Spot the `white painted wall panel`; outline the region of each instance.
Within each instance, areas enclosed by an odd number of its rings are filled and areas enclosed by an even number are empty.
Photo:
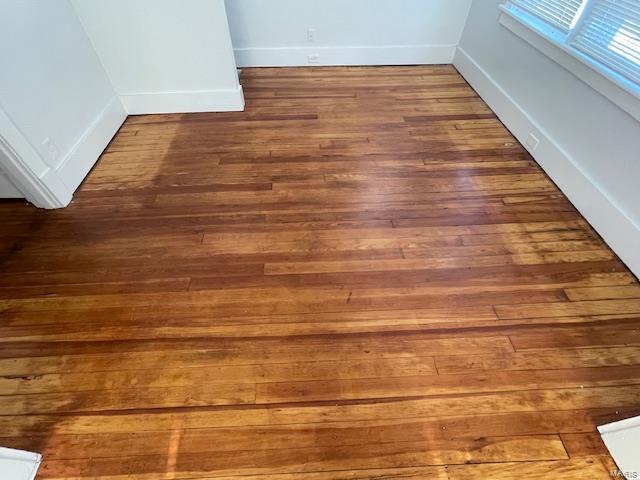
[[[73,193],[124,120],[126,114],[69,0],[0,0],[0,63],[2,70],[0,77],[0,136],[5,153],[1,166],[24,186],[29,186],[25,195],[37,204],[48,208],[64,206],[70,201]]]
[[[71,152],[88,128],[115,97],[115,93],[71,5],[68,0],[0,0],[0,63],[2,70],[0,77],[0,106],[50,168],[57,168]],[[51,140],[48,145],[42,143],[47,139]]]
[[[242,99],[223,0],[72,0],[77,12],[116,90],[131,113],[207,111],[242,109]]]
[[[233,43],[240,66],[274,64],[307,65],[307,54],[320,54],[319,64],[378,64],[401,63],[448,63],[452,60],[454,48],[459,42],[469,8],[471,0],[332,0],[226,0]],[[308,29],[314,29],[313,42],[309,42]]]

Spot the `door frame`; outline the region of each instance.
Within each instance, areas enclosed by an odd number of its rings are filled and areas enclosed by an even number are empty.
[[[40,208],[52,209],[65,207],[71,200],[73,192],[61,181],[54,170],[43,161],[40,155],[33,147],[2,109],[0,107],[0,168],[10,179],[27,200]]]

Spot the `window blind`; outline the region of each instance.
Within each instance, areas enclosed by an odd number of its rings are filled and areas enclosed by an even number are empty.
[[[571,29],[578,15],[584,0],[512,0],[511,3],[525,10],[561,30],[567,32]]]
[[[590,0],[593,2],[571,45],[583,53],[636,83],[640,85],[640,0]]]

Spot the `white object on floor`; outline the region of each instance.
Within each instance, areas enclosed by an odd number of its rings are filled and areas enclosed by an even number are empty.
[[[600,426],[598,428],[604,442],[617,465],[620,470],[619,472],[610,472],[613,478],[619,478],[634,479],[640,479],[640,417],[635,417]]]
[[[0,447],[0,466],[1,478],[4,480],[32,480],[34,479],[42,458],[40,454]]]

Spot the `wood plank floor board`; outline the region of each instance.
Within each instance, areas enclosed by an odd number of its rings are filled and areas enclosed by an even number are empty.
[[[640,284],[451,65],[434,66],[242,69],[245,112],[130,116],[65,210],[41,211],[17,201],[0,201],[0,445],[44,453],[39,478],[55,480],[155,480],[220,479],[268,480],[427,479],[607,479],[616,468],[596,433],[597,425],[640,414]]]
[[[148,431],[170,432],[176,429],[191,429],[280,425],[300,425],[340,422],[356,423],[369,422],[374,418],[384,422],[391,421],[428,418],[446,422],[471,415],[479,426],[486,417],[500,413],[514,415],[549,415],[553,419],[553,412],[584,410],[587,419],[582,421],[579,431],[586,432],[594,421],[609,421],[624,415],[632,416],[638,414],[636,385],[624,386],[518,391],[444,397],[440,396],[417,398],[319,402],[273,405],[269,407],[246,405],[242,407],[221,406],[113,412],[81,412],[65,415],[55,414],[0,416],[3,436],[16,437],[26,434],[47,437],[47,433],[83,435],[95,433],[138,433]],[[455,437],[466,438],[472,431],[460,426]],[[550,433],[574,430],[565,428],[552,428]]]
[[[560,411],[558,412],[498,414],[482,416],[482,423],[475,422],[473,416],[439,418],[425,418],[360,422],[341,422],[310,425],[282,425],[186,429],[179,431],[181,446],[193,453],[236,451],[253,442],[252,449],[272,449],[367,445],[373,439],[375,443],[420,442],[444,442],[459,439],[474,439],[486,437],[533,436],[547,435],[551,432],[560,432],[564,443],[581,456],[594,456],[604,454],[602,443],[591,431],[590,411]],[[56,442],[64,445],[63,450],[47,444],[45,455],[58,459],[90,458],[109,458],[112,454],[112,444],[126,448],[128,455],[165,455],[172,436],[173,431],[150,431],[135,433],[63,434],[56,434]],[[0,436],[1,442],[15,448],[35,443],[46,444],[48,439],[37,434],[24,437]]]
[[[168,455],[122,456],[118,463],[111,459],[93,458],[88,462],[83,459],[51,460],[41,467],[40,478],[90,477],[98,472],[105,471],[109,477],[136,474],[151,474],[173,463],[177,473],[171,472],[155,478],[193,478],[194,471],[196,479],[203,472],[217,471],[221,474],[251,475],[261,473],[265,475],[276,473],[328,471],[346,466],[351,469],[380,468],[417,466],[429,466],[487,462],[491,463],[504,458],[513,462],[558,460],[568,458],[559,436],[523,436],[504,438],[484,438],[472,440],[417,442],[402,441],[386,443],[369,442],[365,445],[332,446],[330,450],[321,446],[284,449],[239,450],[228,452],[181,452],[175,461]],[[304,463],[291,463],[290,456],[306,458]]]

